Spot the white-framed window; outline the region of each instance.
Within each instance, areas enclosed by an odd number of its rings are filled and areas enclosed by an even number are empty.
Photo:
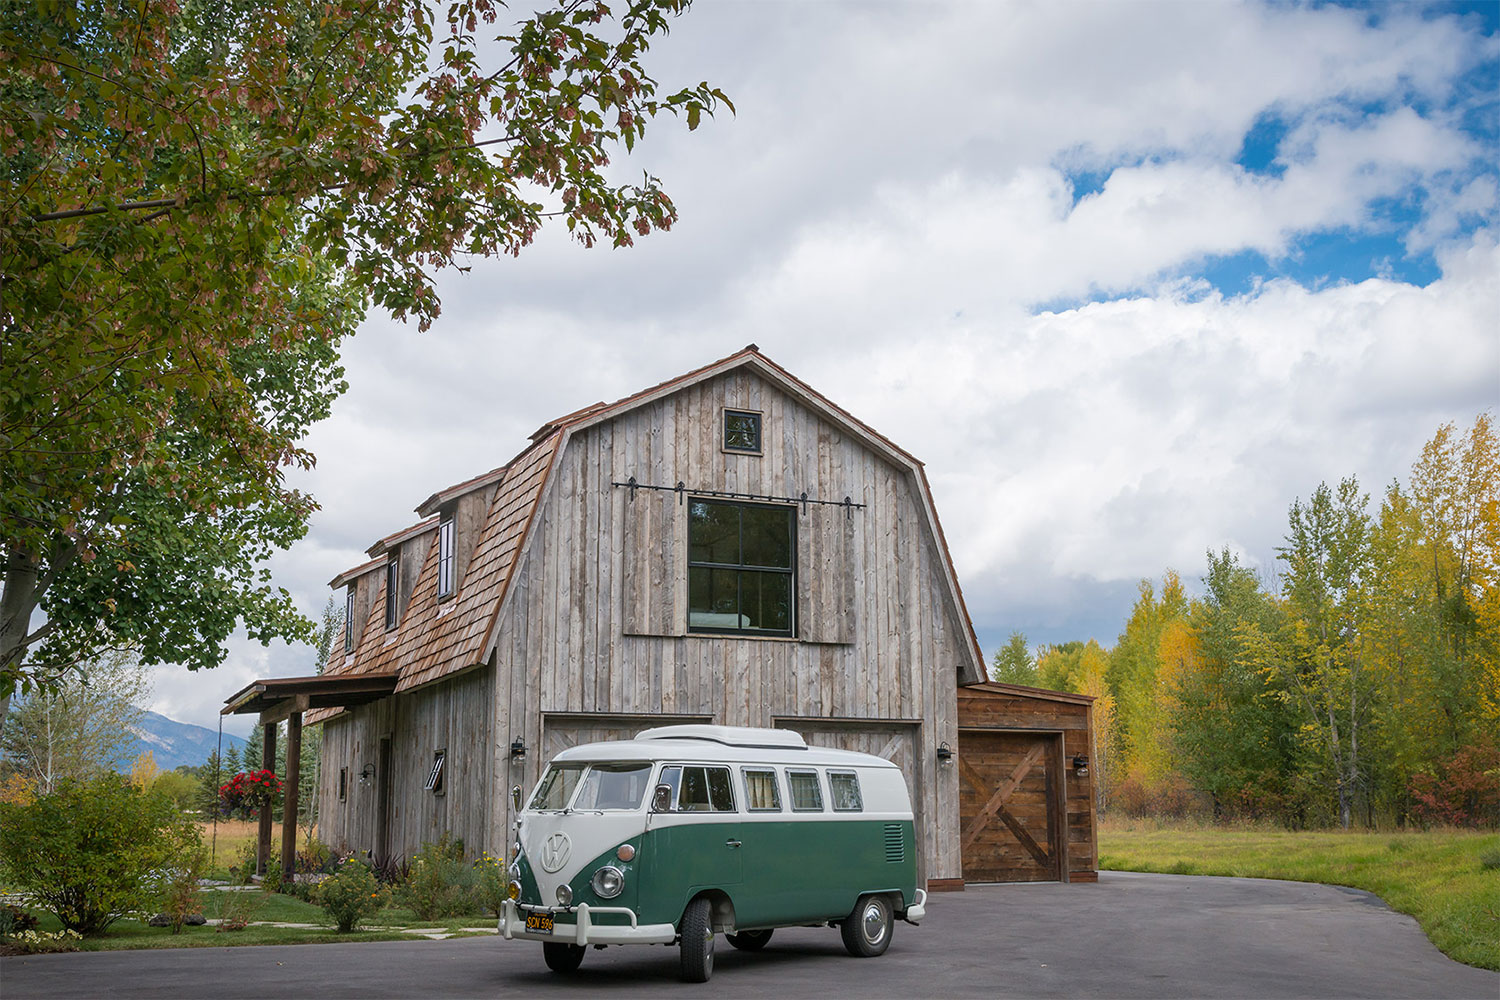
[[[830,770],[828,774],[831,804],[833,811],[855,812],[862,811],[862,800],[857,773],[850,771],[836,771]]]
[[[352,652],[354,647],[355,611],[355,593],[356,583],[352,581],[346,586],[346,617],[344,625],[344,649],[346,654]]]
[[[771,769],[745,768],[743,774],[746,791],[747,810],[752,812],[763,811],[781,811],[781,804],[775,771]]]
[[[386,585],[385,628],[389,630],[394,629],[398,622],[399,558],[394,555],[388,559],[386,566]]]
[[[455,526],[453,517],[449,515],[441,519],[438,528],[437,596],[440,601],[453,595],[455,588],[455,556],[454,552]]]

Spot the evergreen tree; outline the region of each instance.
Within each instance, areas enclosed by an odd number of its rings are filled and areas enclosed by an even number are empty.
[[[1006,645],[996,652],[993,660],[990,680],[998,682],[1029,686],[1036,686],[1038,682],[1036,663],[1028,649],[1025,635],[1019,631],[1013,631]]]

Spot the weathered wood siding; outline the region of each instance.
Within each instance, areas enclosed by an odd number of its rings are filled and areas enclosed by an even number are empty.
[[[320,780],[319,838],[339,850],[379,850],[377,823],[380,790],[389,787],[388,852],[409,858],[425,842],[435,841],[444,833],[463,840],[472,855],[493,843],[486,805],[494,794],[491,736],[494,732],[494,671],[480,668],[424,689],[359,707],[324,724],[323,758],[326,762]],[[390,769],[367,784],[360,783],[359,772],[367,764],[379,765],[381,738],[390,737]],[[443,795],[423,790],[436,750],[446,749]],[[345,800],[338,797],[339,768],[350,768]]]
[[[1070,763],[1078,754],[1093,758],[1091,706],[1087,702],[1060,700],[1042,694],[1030,695],[1025,690],[1007,690],[1007,686],[986,684],[958,689],[957,718],[968,746],[978,750],[977,768],[984,775],[996,775],[1014,763],[1006,754],[1014,755],[1020,743],[985,739],[993,735],[1059,734],[1061,739],[1061,766],[1053,769],[1052,780],[1061,782],[1066,815],[1068,871],[1070,881],[1092,881],[1097,879],[1097,834],[1093,771],[1080,777]],[[1016,868],[1014,878],[1026,881],[1024,860],[1018,864],[996,858],[995,865]],[[992,850],[997,840],[971,844],[971,851]],[[979,800],[978,792],[965,789],[965,795],[974,795]],[[1034,774],[1043,775],[1040,766]],[[960,746],[961,757],[966,747]]]
[[[924,526],[912,476],[758,376],[739,369],[574,433],[552,476],[495,632],[497,717],[510,721],[496,743],[520,736],[532,750],[522,761],[504,760],[505,784],[534,782],[543,763],[543,714],[676,714],[706,717],[726,725],[797,727],[797,719],[853,731],[866,722],[872,733],[913,732],[903,766],[924,823],[924,872],[931,878],[959,877],[957,779],[953,768],[937,766],[934,751],[939,742],[957,743],[956,687],[960,665],[970,658],[961,619],[942,581],[940,557]],[[850,511],[814,505],[798,515],[798,611],[801,640],[686,635],[686,504],[675,493],[613,488],[633,475],[639,483],[781,496],[853,501],[867,506]],[[725,406],[763,412],[763,456],[721,451],[722,410]],[[499,794],[492,799],[491,829],[505,830],[509,803]]]

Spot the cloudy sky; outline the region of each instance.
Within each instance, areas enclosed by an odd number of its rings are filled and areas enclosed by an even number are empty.
[[[738,106],[696,131],[660,121],[620,168],[657,174],[680,208],[681,223],[624,251],[580,249],[553,232],[519,260],[483,260],[443,285],[444,316],[428,333],[373,317],[345,351],[350,391],[310,440],[320,464],[304,483],[323,503],[307,538],[272,564],[278,581],[316,616],[333,575],[363,561],[368,544],[415,519],[411,508],[435,490],[507,461],[543,421],[594,401],[614,399],[755,343],[772,358],[924,461],[985,656],[1018,629],[1033,643],[1093,638],[1112,646],[1141,580],[1174,567],[1195,587],[1208,549],[1226,546],[1269,573],[1292,500],[1351,473],[1373,494],[1408,471],[1422,444],[1446,420],[1465,426],[1500,398],[1500,4],[1358,6],[1209,2],[827,3],[715,1],[695,7],[651,53],[664,88],[710,79]],[[311,649],[235,642],[225,666],[201,675],[161,669],[154,709],[213,727],[223,698],[257,677],[313,672]]]

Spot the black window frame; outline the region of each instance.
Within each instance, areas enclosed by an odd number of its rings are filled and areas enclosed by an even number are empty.
[[[763,503],[690,496],[688,524],[688,585],[687,630],[689,634],[734,635],[758,637],[795,638],[798,632],[797,583],[797,563],[798,549],[796,505]],[[744,562],[743,517],[740,518],[739,554],[741,562],[727,563],[693,559],[693,507],[696,503],[742,510],[749,508],[776,510],[785,514],[788,532],[787,541],[790,567],[767,566]],[[693,624],[692,589],[695,570],[737,573],[736,596],[739,610],[735,614],[743,617],[743,590],[740,575],[747,572],[784,574],[788,579],[788,627],[784,629],[721,625],[697,625]]]
[[[386,570],[386,586],[385,627],[387,631],[395,629],[399,621],[397,593],[399,589],[399,557],[393,556],[387,559]]]
[[[424,791],[430,791],[435,795],[440,796],[445,794],[445,774],[446,748],[440,748],[434,752],[433,762],[424,786]]]
[[[764,415],[759,411],[725,407],[722,412],[721,430],[722,434],[722,450],[727,453],[749,455],[762,455],[764,447]],[[731,444],[730,418],[748,418],[753,420],[754,432],[754,447],[743,447]]]
[[[338,793],[338,801],[343,802],[347,800],[349,768],[345,766],[340,768],[339,774]]]
[[[440,601],[453,597],[456,591],[455,556],[454,548],[455,538],[455,522],[451,514],[440,519],[438,527],[437,580],[437,596]]]
[[[344,632],[344,650],[346,654],[352,653],[354,649],[354,630],[355,626],[354,617],[356,598],[356,581],[351,581],[346,588],[346,618]]]

